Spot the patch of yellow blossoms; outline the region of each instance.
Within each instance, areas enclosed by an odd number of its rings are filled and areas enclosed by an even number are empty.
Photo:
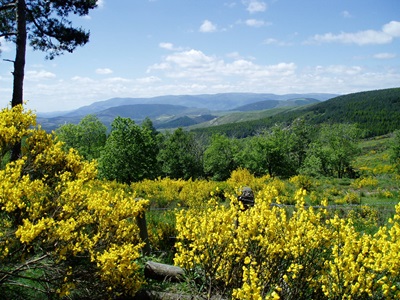
[[[139,238],[139,232],[135,218],[145,210],[148,205],[148,200],[138,200],[135,195],[129,192],[126,186],[114,187],[112,183],[96,181],[97,171],[96,163],[83,161],[76,151],[63,152],[61,143],[39,128],[28,129],[30,125],[34,125],[34,116],[29,112],[25,113],[19,106],[11,110],[7,109],[0,112],[0,149],[9,149],[11,145],[27,135],[23,148],[22,157],[16,161],[8,163],[0,173],[0,270],[4,268],[10,272],[19,273],[18,264],[22,261],[34,262],[36,255],[41,252],[57,265],[70,265],[62,268],[66,280],[59,283],[54,278],[54,285],[59,287],[57,291],[62,295],[68,295],[76,284],[73,274],[77,274],[79,266],[75,263],[71,263],[75,258],[81,260],[95,272],[87,279],[92,280],[94,275],[103,280],[104,289],[115,295],[128,294],[133,296],[140,287],[142,280],[136,263],[143,245]]]
[[[382,227],[376,235],[361,234],[356,231],[350,219],[346,220],[335,216],[331,218],[324,208],[315,209],[305,206],[304,201],[305,191],[300,189],[295,196],[296,208],[292,213],[275,203],[280,191],[272,183],[256,193],[256,205],[244,211],[234,195],[230,195],[230,206],[223,205],[214,200],[209,201],[208,206],[204,210],[192,209],[177,212],[177,229],[179,233],[175,258],[175,263],[192,273],[202,271],[208,290],[218,293],[229,292],[234,299],[399,299],[400,292],[400,205],[390,228]]]

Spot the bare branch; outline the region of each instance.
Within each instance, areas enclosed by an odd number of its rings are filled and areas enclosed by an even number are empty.
[[[30,265],[40,261],[48,257],[48,254],[44,254],[44,255],[26,262],[17,267],[13,270],[10,272],[8,272],[0,270],[0,274],[4,274],[5,275],[1,278],[0,279],[0,283],[4,282],[8,277],[13,276],[28,279],[35,280],[34,278],[26,277],[22,275],[20,275],[17,273],[26,270],[24,269],[29,269]],[[38,281],[42,281],[44,280],[40,280]]]
[[[16,5],[16,1],[14,1],[9,3],[8,3],[1,6],[0,7],[0,11],[2,11],[15,8]]]
[[[0,34],[0,38],[1,37],[16,36],[18,34],[15,32],[6,32],[8,33],[4,33]]]

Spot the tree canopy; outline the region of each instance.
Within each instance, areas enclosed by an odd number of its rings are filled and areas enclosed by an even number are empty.
[[[65,143],[65,149],[73,148],[77,150],[84,158],[90,160],[99,158],[102,150],[105,144],[107,136],[107,129],[105,125],[94,115],[87,115],[81,120],[79,124],[66,124],[59,127],[56,131],[57,135],[61,141]]]
[[[103,151],[99,159],[99,168],[101,176],[109,180],[115,180],[122,183],[128,183],[142,180],[143,179],[154,179],[157,174],[157,161],[158,147],[152,131],[147,126],[141,127],[132,120],[128,118],[117,117],[112,124],[112,129],[110,135],[107,140]]]

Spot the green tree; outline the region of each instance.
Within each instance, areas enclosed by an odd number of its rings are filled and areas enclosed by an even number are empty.
[[[315,131],[311,125],[307,124],[304,118],[296,118],[292,123],[289,129],[290,131],[292,141],[291,146],[292,160],[297,171],[302,165],[307,155],[308,150],[312,140],[315,134]]]
[[[19,104],[23,104],[23,86],[26,56],[27,41],[32,46],[34,50],[40,50],[46,52],[47,58],[52,59],[66,51],[73,52],[79,46],[86,44],[89,39],[89,33],[80,28],[74,28],[68,18],[70,14],[76,14],[80,16],[88,15],[89,11],[97,6],[97,0],[58,1],[60,0],[0,0],[0,37],[3,37],[7,40],[15,43],[15,53],[13,77],[13,91],[11,103],[13,107]],[[21,150],[21,145],[19,142],[13,149],[11,156],[11,160],[16,160],[20,154]]]
[[[78,124],[68,123],[63,125],[62,125],[55,130],[55,133],[59,140],[65,143],[64,147],[67,152],[70,148],[78,149],[80,144]]]
[[[156,137],[159,133],[154,126],[153,123],[149,117],[146,117],[141,124],[141,127],[144,128],[148,129],[153,136]]]
[[[202,149],[192,133],[185,131],[181,128],[177,128],[173,133],[168,132],[164,135],[161,148],[158,156],[158,160],[161,166],[163,175],[175,179],[181,178],[186,180],[192,178],[197,178],[201,176],[203,171],[202,168]]]
[[[107,128],[96,116],[92,115],[87,115],[82,119],[78,125],[79,135],[81,146],[77,149],[82,156],[89,160],[99,158],[101,152],[105,144],[107,136]]]
[[[158,148],[157,143],[149,129],[138,126],[132,119],[117,117],[111,125],[112,129],[101,155],[99,159],[99,167],[100,175],[110,180],[115,180],[122,183],[128,183],[142,180],[143,179],[154,179],[157,175],[157,160]]]
[[[306,160],[309,169],[310,167],[310,161],[318,162],[318,167],[325,176],[334,176],[341,178],[349,171],[352,169],[352,161],[359,152],[358,143],[360,135],[360,131],[355,124],[323,124],[320,129],[316,140],[312,144]]]
[[[240,156],[240,165],[258,176],[268,174],[271,176],[286,176],[291,175],[294,171],[294,163],[292,157],[293,144],[291,135],[289,131],[278,126],[274,126],[271,130],[267,131],[260,135],[248,139]]]
[[[232,171],[236,169],[238,165],[236,159],[237,154],[238,150],[236,141],[235,139],[231,139],[224,135],[216,134],[212,136],[210,144],[206,149],[204,153],[204,171],[206,175],[210,177],[214,180],[221,181],[228,179],[230,176]]]
[[[77,125],[73,124],[66,124],[61,126],[56,130],[56,134],[60,140],[64,142],[66,150],[73,148],[77,150],[85,159],[90,160],[99,158],[102,150],[105,144],[107,136],[107,128],[96,116],[92,115],[86,115]]]
[[[65,143],[66,150],[73,148],[77,150],[84,158],[89,160],[98,158],[102,149],[105,145],[106,139],[107,128],[96,116],[92,115],[86,115],[77,125],[73,124],[66,124],[59,127],[56,131],[58,138]]]

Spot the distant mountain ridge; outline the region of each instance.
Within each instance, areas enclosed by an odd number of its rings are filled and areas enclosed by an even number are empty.
[[[221,112],[258,110],[284,106],[294,106],[303,105],[311,101],[324,101],[336,96],[335,94],[320,94],[316,93],[308,94],[289,94],[283,95],[267,94],[245,93],[224,93],[222,94],[184,95],[173,95],[148,98],[114,98],[102,101],[95,102],[90,105],[79,108],[75,110],[64,113],[60,112],[53,116],[49,113],[43,114],[38,113],[38,122],[45,130],[53,130],[64,124],[69,123],[77,124],[85,116],[89,114],[96,115],[105,125],[109,127],[112,121],[118,116],[130,118],[139,123],[148,116],[152,120],[156,128],[165,128],[184,127],[212,120],[216,113],[221,114]],[[251,106],[252,103],[259,103],[258,106]]]
[[[281,95],[261,93],[222,93],[220,94],[183,95],[170,95],[147,98],[112,98],[107,100],[95,102],[91,104],[66,113],[65,116],[83,116],[89,114],[93,114],[110,108],[124,105],[147,104],[166,104],[190,107],[203,108],[216,111],[221,110],[231,110],[237,107],[246,105],[251,103],[268,100],[287,100],[299,98],[313,98],[320,101],[324,101],[332,98],[338,96],[338,94],[319,93],[299,94],[289,94]]]

